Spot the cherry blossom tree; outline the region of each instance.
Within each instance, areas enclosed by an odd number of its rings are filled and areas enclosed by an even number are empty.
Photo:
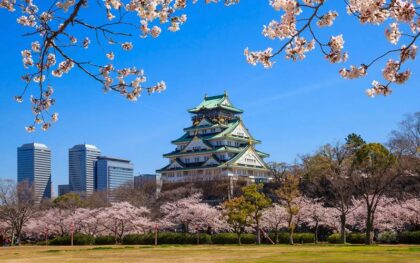
[[[105,219],[100,216],[102,209],[95,209],[81,208],[77,208],[71,218],[74,223],[76,228],[80,233],[93,236],[96,236],[102,233],[105,229],[103,220]]]
[[[0,179],[0,221],[6,222],[11,233],[11,244],[19,243],[24,225],[34,216],[36,206],[33,192],[33,188],[28,182],[16,183],[15,181],[6,179]]]
[[[326,226],[328,227],[336,225],[332,222],[336,220],[333,213],[333,209],[324,207],[323,203],[318,200],[311,199],[306,197],[302,197],[301,203],[301,207],[299,212],[300,214],[301,222],[306,224],[308,226],[314,228],[315,238],[315,243],[318,243],[318,232],[319,226]]]
[[[57,236],[61,236],[68,233],[69,226],[66,225],[65,221],[71,213],[59,209],[53,208],[46,210],[37,212],[29,221],[25,226],[23,230],[26,235],[37,237],[44,235],[48,232],[48,235]]]
[[[151,221],[146,217],[150,212],[148,208],[142,207],[136,207],[127,202],[120,202],[116,203],[112,203],[111,207],[104,207],[97,213],[97,217],[100,221],[104,229],[104,232],[112,234],[115,236],[116,242],[121,242],[125,234],[128,233],[144,232],[145,229],[150,229],[153,225]]]
[[[396,231],[401,230],[406,222],[405,219],[405,212],[395,199],[386,197],[387,196],[381,196],[378,200],[375,209],[374,216],[370,215],[370,212],[368,208],[368,203],[363,199],[365,198],[354,200],[354,207],[349,217],[349,224],[355,229],[362,231],[367,231],[370,227],[372,232],[375,230],[382,231],[391,230]],[[369,216],[374,218],[370,226],[369,223],[368,218]],[[369,201],[370,200],[374,199],[373,195],[368,197]]]
[[[27,126],[26,131],[33,132],[37,124],[44,130],[50,129],[51,122],[58,121],[58,113],[52,111],[51,107],[56,103],[53,98],[52,77],[60,78],[70,72],[73,68],[77,68],[99,83],[103,87],[104,92],[113,91],[118,92],[129,100],[134,101],[145,91],[149,94],[166,90],[166,84],[162,81],[150,86],[145,86],[146,78],[144,71],[133,66],[129,67],[117,67],[114,51],[121,49],[128,52],[134,48],[132,40],[134,34],[139,30],[141,38],[151,37],[156,38],[160,35],[162,26],[167,26],[168,30],[174,32],[179,31],[182,24],[186,22],[188,16],[177,13],[186,7],[188,0],[150,0],[146,1],[140,0],[123,1],[119,0],[91,1],[87,0],[55,0],[51,2],[47,2],[28,0],[0,0],[0,7],[12,12],[18,11],[17,23],[26,29],[25,37],[34,40],[29,44],[27,49],[21,51],[23,67],[28,72],[21,77],[25,84],[22,93],[14,97],[17,102],[22,102],[27,92],[31,92],[30,99],[34,116],[34,123]],[[87,59],[82,50],[90,48],[94,44],[105,51],[104,58],[108,60],[105,64],[101,59],[95,58]],[[104,15],[88,14],[94,10],[91,5],[96,5],[103,10]],[[226,6],[240,0],[225,0]],[[30,90],[34,84],[37,88],[37,95]],[[205,3],[218,2],[218,0],[206,0]],[[79,56],[75,55],[80,52]]]
[[[265,209],[262,214],[261,220],[261,224],[262,228],[266,229],[273,230],[275,234],[275,243],[278,244],[279,242],[279,233],[281,228],[287,227],[287,224],[288,214],[285,208],[279,204],[275,203],[270,207]]]
[[[201,194],[197,193],[185,198],[183,198],[173,202],[167,202],[161,206],[161,211],[164,217],[162,222],[167,222],[166,226],[172,228],[182,225],[185,232],[212,231],[218,231],[222,229],[227,229],[228,227],[226,223],[222,218],[221,212],[220,210],[205,203],[202,203]]]
[[[416,226],[420,226],[420,198],[418,197],[416,198],[410,198],[405,200],[401,200],[394,206],[398,206],[395,208],[397,211],[401,211],[401,213],[398,213],[400,220],[415,227]],[[399,205],[401,208],[400,210],[398,207]]]
[[[166,90],[166,84],[162,81],[150,86],[145,86],[146,78],[144,71],[134,66],[124,67],[117,63],[118,58],[115,54],[118,49],[128,52],[134,48],[133,37],[139,29],[141,38],[151,37],[157,38],[164,27],[173,32],[179,31],[181,25],[187,21],[186,14],[178,13],[190,3],[196,4],[199,0],[107,0],[101,1],[77,0],[55,0],[51,2],[28,0],[0,0],[0,7],[11,12],[21,12],[17,16],[17,22],[26,29],[24,36],[28,38],[28,48],[21,51],[23,67],[28,71],[22,77],[24,83],[22,92],[14,97],[17,102],[22,102],[26,97],[30,97],[35,121],[26,127],[27,132],[34,132],[38,124],[44,130],[50,129],[51,123],[58,120],[58,113],[51,110],[54,104],[53,91],[54,78],[59,78],[66,75],[75,67],[96,81],[103,87],[104,91],[115,91],[133,102],[146,90],[149,94]],[[384,34],[389,43],[398,46],[358,65],[352,65],[339,71],[340,75],[347,80],[366,76],[371,67],[382,60],[387,59],[382,73],[385,82],[372,81],[372,87],[366,90],[369,96],[386,95],[391,93],[391,84],[402,84],[410,78],[411,70],[402,68],[408,60],[416,58],[417,44],[420,34],[419,0],[343,0],[342,4],[346,7],[348,14],[355,17],[361,24],[389,25]],[[253,65],[260,63],[267,69],[273,66],[273,58],[281,54],[285,55],[286,59],[295,61],[304,59],[308,53],[317,47],[327,60],[333,63],[345,63],[349,57],[344,48],[344,35],[339,33],[325,39],[321,38],[317,28],[322,29],[333,25],[339,14],[327,5],[337,1],[317,0],[269,0],[270,6],[281,14],[280,20],[273,20],[263,27],[262,34],[270,40],[278,40],[282,43],[277,49],[269,48],[263,51],[252,51],[245,49],[246,60]],[[87,58],[83,50],[100,45],[104,52],[103,58],[108,62],[104,62],[99,58]],[[238,4],[240,0],[223,0],[225,5]],[[103,10],[103,15],[97,15],[95,7]],[[220,0],[204,0],[205,3],[216,3]],[[95,15],[89,15],[93,10]]]
[[[345,63],[349,57],[344,48],[344,39],[343,34],[334,35],[327,39],[321,39],[320,34],[317,29],[322,29],[333,25],[339,14],[336,10],[329,9],[328,4],[338,1],[314,0],[270,0],[270,5],[281,14],[280,20],[273,20],[263,28],[262,34],[269,39],[282,41],[280,47],[275,50],[270,47],[263,51],[250,51],[245,48],[245,55],[248,62],[253,65],[260,63],[266,68],[271,68],[274,63],[273,58],[281,54],[285,55],[286,59],[295,61],[305,59],[306,55],[317,46],[328,61],[332,63]],[[385,82],[383,84],[375,80],[372,83],[372,87],[366,90],[367,94],[372,97],[378,95],[389,95],[392,91],[389,85],[406,83],[412,73],[409,69],[403,71],[402,67],[408,60],[416,58],[417,48],[416,44],[420,35],[420,15],[419,10],[420,1],[388,0],[344,0],[343,3],[349,15],[353,16],[362,24],[382,25],[390,22],[384,33],[386,38],[392,45],[401,45],[394,49],[389,50],[359,65],[352,65],[348,68],[343,68],[339,72],[344,79],[353,79],[366,76],[370,68],[376,63],[383,59],[388,58],[382,71]]]

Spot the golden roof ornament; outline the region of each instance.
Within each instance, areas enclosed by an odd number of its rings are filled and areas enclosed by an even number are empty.
[[[249,146],[253,146],[253,141],[250,136],[249,138],[248,136],[248,144]]]

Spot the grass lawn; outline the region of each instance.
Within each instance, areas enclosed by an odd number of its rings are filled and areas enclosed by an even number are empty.
[[[244,245],[240,246],[232,245],[204,245],[200,246],[186,245],[162,245],[157,247],[147,246],[122,246],[79,246],[75,247],[41,246],[27,246],[0,248],[0,262],[20,262],[43,263],[58,262],[62,263],[71,262],[168,262],[192,262],[196,263],[205,262],[327,262],[388,262],[399,263],[420,262],[420,246],[396,245],[365,246],[315,245],[297,245],[293,246],[283,245]]]

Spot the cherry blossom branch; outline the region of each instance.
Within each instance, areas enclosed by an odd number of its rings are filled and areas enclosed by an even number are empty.
[[[134,34],[128,29],[140,29],[142,38],[150,36],[154,38],[158,37],[162,31],[159,25],[169,24],[168,30],[174,32],[180,30],[180,25],[186,22],[186,15],[177,15],[178,11],[186,7],[187,1],[195,4],[196,0],[147,0],[130,0],[125,3],[121,0],[112,0],[96,1],[99,7],[105,10],[105,17],[109,22],[99,23],[89,23],[88,18],[82,19],[81,13],[84,8],[88,8],[88,0],[53,0],[43,12],[32,0],[22,0],[20,4],[13,0],[0,0],[0,7],[12,12],[19,8],[24,14],[16,19],[19,24],[32,30],[24,34],[25,37],[36,37],[40,39],[31,43],[31,49],[21,51],[24,68],[32,71],[21,78],[26,82],[22,94],[14,97],[17,102],[23,102],[23,98],[35,81],[40,94],[36,96],[29,95],[34,115],[34,123],[26,127],[27,132],[34,132],[36,125],[41,125],[42,130],[46,130],[52,125],[47,118],[48,115],[53,122],[58,120],[58,113],[49,114],[50,107],[55,104],[55,100],[51,98],[53,91],[49,75],[59,78],[71,71],[74,66],[91,78],[103,85],[105,91],[111,90],[119,93],[129,100],[134,101],[146,90],[149,94],[166,90],[166,84],[162,81],[152,86],[146,87],[142,86],[146,79],[143,71],[134,67],[128,67],[119,69],[111,62],[116,58],[112,50],[104,55],[109,61],[105,66],[100,63],[84,62],[73,55],[70,51],[75,48],[88,49],[92,41],[87,37],[82,37],[82,42],[70,33],[70,28],[82,28],[78,32],[92,31],[96,37],[96,43],[100,45],[103,38],[109,45],[118,44],[125,52],[133,49],[133,42],[123,41],[119,38],[131,38]],[[127,16],[134,13],[139,19],[139,25],[126,21]],[[225,5],[231,5],[239,2],[239,0],[224,0]],[[57,64],[57,60],[61,60],[56,69],[52,68]],[[218,2],[218,0],[206,1],[206,3]],[[124,30],[116,29],[124,26]],[[60,24],[57,28],[55,24]],[[98,69],[98,73],[93,72]]]

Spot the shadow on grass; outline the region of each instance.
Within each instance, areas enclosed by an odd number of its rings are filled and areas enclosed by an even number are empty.
[[[89,249],[91,250],[110,250],[114,248],[112,247],[95,247],[93,248]]]
[[[52,250],[43,251],[43,253],[57,253],[62,251],[60,250],[54,249],[50,249]]]

